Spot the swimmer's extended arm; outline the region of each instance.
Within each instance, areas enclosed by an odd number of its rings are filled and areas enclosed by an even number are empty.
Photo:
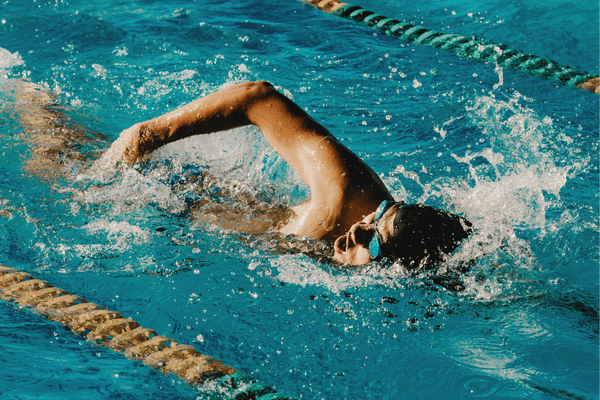
[[[265,82],[240,83],[199,99],[173,111],[148,121],[137,124],[124,131],[107,152],[106,157],[110,157],[111,161],[132,164],[143,159],[148,154],[168,143],[194,135],[207,134],[247,125],[255,125],[259,127],[271,145],[294,167],[296,156],[294,152],[302,142],[331,137],[326,129],[312,119],[294,103]]]
[[[192,136],[226,130],[247,125],[257,125],[271,145],[290,165],[311,189],[311,201],[305,217],[298,216],[297,225],[288,227],[283,231],[319,237],[349,228],[349,221],[354,222],[373,211],[382,200],[392,198],[377,175],[354,154],[340,143],[320,124],[315,121],[297,105],[266,82],[236,84],[197,100],[169,113],[136,125],[124,131],[100,160],[100,168],[105,164],[113,165],[119,162],[133,164],[161,146],[174,141]]]
[[[23,134],[22,138],[28,142],[29,154],[24,160],[24,167],[28,172],[43,178],[52,178],[71,173],[72,164],[66,160],[75,162],[97,156],[87,151],[82,151],[82,144],[86,144],[83,148],[90,149],[105,144],[106,138],[102,135],[88,130],[70,120],[68,112],[63,112],[67,109],[55,102],[56,94],[40,85],[23,79],[10,79],[0,89],[3,93],[14,97],[14,103],[7,103],[18,116],[17,120],[21,126]],[[89,143],[94,145],[88,147]]]
[[[237,84],[201,98],[173,111],[148,121],[137,124],[123,132],[102,158],[112,164],[119,162],[133,164],[163,145],[191,136],[227,130],[246,125],[254,125],[260,128],[264,136],[273,147],[291,166],[312,189],[327,175],[344,176],[348,165],[363,163],[360,159],[336,141],[324,127],[315,121],[297,105],[265,82],[254,82]]]

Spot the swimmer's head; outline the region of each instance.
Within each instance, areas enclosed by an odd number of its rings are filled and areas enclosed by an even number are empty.
[[[428,206],[418,204],[408,205],[396,202],[383,201],[376,211],[368,216],[364,220],[353,225],[348,234],[339,238],[334,245],[335,252],[334,259],[349,264],[358,265],[385,258],[399,261],[406,267],[410,269],[423,268],[430,268],[438,262],[446,255],[452,253],[472,231],[472,226],[467,220],[454,214]]]
[[[451,253],[459,246],[463,239],[467,238],[472,231],[472,225],[466,220],[454,214],[428,206],[416,204],[412,205],[402,205],[397,208],[394,219],[392,235],[383,247],[387,244],[388,257],[398,259],[407,267],[414,268],[420,266],[430,266],[439,261],[443,256]],[[386,256],[385,252],[381,255]]]

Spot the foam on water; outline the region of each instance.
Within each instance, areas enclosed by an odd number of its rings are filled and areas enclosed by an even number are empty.
[[[0,48],[0,77],[3,79],[7,79],[9,70],[16,66],[24,66],[24,62],[22,58],[18,52],[12,53],[4,48]]]
[[[7,23],[1,26],[9,51],[0,50],[0,84],[10,88],[18,79],[29,78],[58,96],[53,107],[75,122],[67,126],[104,133],[105,139],[88,147],[103,151],[123,130],[237,81],[271,80],[375,169],[398,200],[419,201],[460,213],[474,223],[477,232],[436,272],[409,273],[399,265],[376,264],[344,270],[326,260],[326,244],[274,234],[244,234],[192,216],[193,205],[203,203],[205,216],[227,204],[241,215],[295,204],[310,196],[307,188],[252,127],[177,142],[162,148],[138,166],[108,169],[87,159],[66,159],[68,173],[46,180],[23,171],[31,147],[16,118],[0,128],[3,151],[0,205],[2,262],[47,276],[47,280],[130,315],[183,343],[189,343],[290,394],[307,398],[498,398],[597,397],[597,243],[589,243],[598,237],[597,188],[597,142],[596,111],[585,107],[598,101],[510,71],[460,60],[443,53],[398,42],[296,4],[277,3],[278,13],[253,0],[231,6],[189,3],[175,7],[168,2],[144,2],[143,10],[116,2],[96,0],[44,3],[26,11],[9,0]],[[3,336],[6,395],[93,398],[118,394],[127,397],[197,398],[204,395],[182,388],[172,379],[145,372],[145,367],[89,348],[33,315],[15,310],[24,322]],[[385,1],[372,8],[390,16],[422,19],[428,28],[443,29],[456,17],[453,32],[479,35],[484,22],[507,34],[495,38],[522,37],[534,52],[546,33],[520,32],[526,17],[514,4],[490,4],[410,5]],[[31,361],[33,372],[11,364],[9,357],[35,353],[43,350],[44,358]],[[588,48],[570,37],[550,53],[560,55],[571,47],[589,55]],[[2,115],[14,116],[15,95],[2,90]],[[12,310],[2,313],[2,326],[12,326]],[[55,361],[64,348],[71,356],[66,364]],[[484,20],[475,8],[492,7]],[[552,21],[554,35],[565,27]],[[39,370],[61,372],[50,378]],[[466,274],[452,273],[468,266]]]

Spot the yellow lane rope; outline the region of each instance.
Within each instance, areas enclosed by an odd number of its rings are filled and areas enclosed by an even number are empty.
[[[142,360],[146,365],[159,370],[166,375],[173,373],[191,386],[199,385],[209,379],[225,376],[236,372],[235,368],[227,367],[220,361],[198,352],[192,346],[178,344],[175,340],[159,335],[153,330],[144,328],[130,318],[125,318],[119,313],[89,302],[78,296],[72,295],[61,289],[54,287],[47,282],[33,278],[30,274],[0,265],[0,298],[27,308],[53,321],[59,322],[72,331],[89,341],[124,354],[128,358],[134,360]]]

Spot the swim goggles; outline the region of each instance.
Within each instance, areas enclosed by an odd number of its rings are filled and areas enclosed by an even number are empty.
[[[372,261],[376,261],[383,258],[382,249],[382,245],[383,241],[377,228],[377,223],[381,218],[386,211],[394,205],[398,203],[393,201],[388,200],[384,200],[378,207],[375,212],[374,219],[374,229],[375,233],[369,244],[369,251]]]

